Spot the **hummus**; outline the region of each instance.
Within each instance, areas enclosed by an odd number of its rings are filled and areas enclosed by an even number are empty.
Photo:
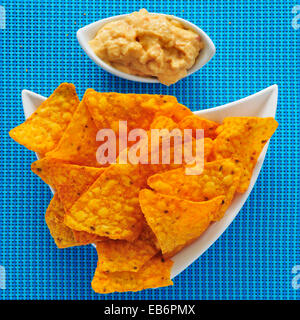
[[[187,70],[193,66],[198,55],[203,46],[200,36],[195,32],[185,27],[177,21],[166,16],[149,14],[145,9],[141,9],[139,12],[135,12],[122,19],[108,23],[99,29],[94,39],[89,42],[92,49],[98,57],[115,68],[121,71],[132,75],[157,77],[160,82],[166,85],[171,85],[187,75]]]

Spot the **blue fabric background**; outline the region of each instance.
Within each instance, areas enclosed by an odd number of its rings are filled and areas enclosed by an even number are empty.
[[[194,1],[190,0],[108,1],[18,1],[0,0],[0,4],[6,8],[6,30],[0,30],[0,105],[1,137],[0,264],[6,268],[6,290],[0,290],[0,299],[300,299],[300,290],[294,290],[291,283],[293,277],[292,266],[300,264],[299,187],[299,117],[300,88],[299,69],[300,58],[299,47],[300,31],[292,28],[293,6],[297,4],[296,0],[268,1]],[[91,246],[58,250],[50,236],[44,221],[44,213],[52,196],[48,187],[39,180],[30,170],[30,165],[35,159],[35,155],[9,138],[8,131],[24,120],[20,91],[25,88],[47,96],[62,82],[74,82],[81,97],[86,88],[91,87],[99,91],[110,91],[144,93],[167,93],[177,96],[178,100],[193,110],[215,107],[244,97],[275,83],[279,84],[279,96],[277,118],[280,124],[279,128],[271,142],[264,166],[250,197],[236,219],[218,241],[194,263],[176,278],[172,287],[134,293],[98,295],[91,290],[90,284],[97,261],[96,252]],[[170,87],[130,82],[110,75],[91,62],[78,45],[75,33],[80,27],[102,18],[134,11],[143,7],[151,11],[173,14],[189,20],[202,28],[210,35],[218,50],[212,61],[200,71]]]

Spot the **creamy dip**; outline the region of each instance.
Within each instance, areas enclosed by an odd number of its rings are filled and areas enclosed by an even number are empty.
[[[166,85],[171,85],[187,75],[187,70],[193,66],[198,55],[203,46],[200,36],[192,30],[188,29],[174,19],[158,14],[157,15],[149,14],[145,9],[141,9],[139,12],[135,12],[122,19],[108,23],[99,29],[94,39],[89,42],[90,46],[97,56],[107,63],[119,70],[132,75],[157,77],[160,82]]]

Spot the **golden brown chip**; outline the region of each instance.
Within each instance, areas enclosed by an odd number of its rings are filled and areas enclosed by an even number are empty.
[[[96,159],[96,151],[99,146],[99,142],[96,141],[97,129],[89,112],[83,98],[83,100],[78,106],[71,121],[56,148],[47,154],[48,157],[64,160],[73,164],[96,167],[100,166]],[[88,89],[85,94],[91,90],[93,89]]]
[[[32,166],[32,170],[42,178],[46,183],[51,185],[56,191],[64,207],[65,211],[68,211],[79,198],[94,182],[103,172],[104,168],[95,168],[68,164],[56,159],[46,157],[33,163]],[[104,238],[85,232],[77,231],[73,230],[75,240],[81,244],[85,244],[92,243],[96,241],[102,241]]]
[[[165,257],[170,257],[195,240],[205,231],[217,213],[221,208],[224,201],[224,196],[220,196],[208,201],[200,202],[194,202],[156,193],[147,189],[140,191],[140,196],[139,198],[142,210],[148,224],[156,236],[160,245],[162,252]]]
[[[53,187],[54,187],[54,185],[52,179],[52,173],[51,171],[54,165],[58,165],[58,160],[45,157],[41,159],[36,161],[31,164],[31,170],[37,175],[47,184]],[[63,164],[62,160],[61,162],[60,160],[61,164]]]
[[[64,224],[63,219],[64,221],[64,209],[62,204],[57,195],[56,193],[50,203],[45,216],[46,222],[52,236],[58,248],[65,248],[75,246],[82,245],[75,240],[72,230]]]
[[[214,141],[213,152],[215,159],[230,158],[236,158],[241,162],[243,169],[241,180],[239,185],[237,191],[242,193],[247,190],[251,179],[253,169],[255,166],[258,158],[263,148],[275,131],[278,125],[277,121],[273,118],[241,117],[228,117],[230,118],[225,118],[221,126],[215,131],[218,135]]]
[[[105,170],[102,168],[97,168],[73,165],[61,163],[61,162],[56,160],[52,160],[54,165],[52,166],[51,175],[52,175],[51,180],[64,206],[66,213],[80,197],[95,181],[103,172]],[[102,237],[86,232],[73,230],[74,237],[79,243],[83,244],[87,244],[92,243],[106,239],[107,238]]]
[[[173,263],[170,259],[165,261],[160,255],[154,257],[143,265],[138,272],[103,272],[97,267],[92,283],[92,287],[95,292],[100,293],[124,292],[129,291],[139,291],[144,289],[162,287],[166,286],[173,285],[173,283],[170,278],[170,274]]]
[[[209,137],[207,138],[215,139],[216,135],[216,130],[219,125],[219,124],[213,121],[205,119],[195,115],[189,115],[180,121],[178,125],[180,129],[193,129],[193,137],[196,138],[195,133],[196,133],[195,129],[203,129],[204,131],[204,137]]]
[[[73,232],[74,237],[76,241],[77,242],[81,244],[79,245],[84,245],[98,242],[102,241],[107,240],[107,238],[98,236],[94,234],[86,233],[88,232],[72,230]]]
[[[33,172],[40,176],[43,181],[55,188],[63,204],[66,211],[70,209],[72,206],[79,198],[95,181],[103,172],[104,168],[97,168],[74,165],[65,163],[60,160],[46,157],[32,163],[31,168]]]
[[[112,272],[129,271],[136,272],[149,260],[158,252],[158,249],[156,248],[153,240],[154,238],[156,240],[154,235],[149,227],[145,225],[145,231],[143,230],[140,236],[137,240],[133,242],[129,242],[125,240],[108,240],[101,242],[97,243],[97,250],[99,259],[98,262],[98,270],[105,272]],[[151,231],[153,239],[151,239],[148,235]]]
[[[127,121],[128,131],[138,128],[148,130],[153,120],[156,115],[166,115],[176,121],[187,115],[192,114],[190,110],[184,106],[179,104],[176,98],[171,96],[156,95],[138,94],[103,93],[99,93],[93,90],[89,90],[86,95],[84,100],[95,122],[98,129],[109,128],[113,130],[118,134],[119,124],[119,120]]]
[[[79,199],[65,216],[65,223],[73,229],[80,231],[84,231],[113,239],[122,239],[132,241],[138,238],[144,224],[143,216],[139,208],[138,195],[139,189],[146,184],[146,178],[140,175],[139,165],[123,164],[115,164],[105,169],[103,173],[89,189]]]
[[[218,196],[225,196],[224,203],[222,207],[217,213],[213,220],[219,220],[224,214],[231,202],[233,198],[240,181],[241,173],[241,167],[237,166],[234,160],[230,159],[224,159],[205,163],[203,172],[199,175],[187,175],[184,167],[154,175],[148,178],[148,185],[154,190],[160,193],[195,202],[210,200]]]
[[[161,134],[161,138],[157,141],[152,141],[151,139],[150,132],[148,135],[149,144],[148,151],[149,153],[148,158],[150,162],[151,156],[151,150],[156,150],[156,152],[159,152],[159,164],[155,165],[150,163],[144,170],[148,171],[148,176],[152,172],[153,174],[157,172],[161,172],[172,169],[180,167],[187,165],[186,164],[184,156],[187,148],[191,146],[193,155],[194,157],[196,154],[196,141],[193,137],[192,141],[182,145],[182,159],[181,164],[177,164],[174,160],[175,154],[179,150],[173,148],[178,148],[179,146],[175,147],[174,138],[170,138],[170,164],[163,164],[162,159],[163,149],[162,138],[167,136],[172,133],[175,128],[175,130],[179,129],[180,131],[177,135],[181,134],[182,138],[182,142],[184,142],[184,139],[182,130],[178,128],[178,124],[176,123],[170,118],[166,116],[157,116],[153,121],[150,128],[153,129],[159,129]],[[213,144],[213,140],[209,138],[204,138],[204,160],[205,162],[212,152]],[[164,133],[163,129],[167,129],[169,132]],[[176,136],[177,134],[173,134]]]
[[[172,130],[176,128],[178,128],[178,124],[171,119],[170,117],[162,115],[160,115],[155,117],[150,126],[150,129],[165,129]]]
[[[82,166],[68,164],[62,163],[55,159],[50,159],[51,167],[51,180],[63,204],[66,211],[68,211],[73,205],[88,189],[105,170],[102,168],[97,168]]]
[[[59,86],[47,100],[41,104],[37,110],[22,124],[10,131],[10,136],[16,141],[29,149],[39,153],[44,154],[52,150],[56,147],[64,132],[71,120],[74,112],[77,107],[79,102],[74,85],[72,84],[64,83]]]

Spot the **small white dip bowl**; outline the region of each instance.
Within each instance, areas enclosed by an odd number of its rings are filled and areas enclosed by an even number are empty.
[[[82,28],[77,31],[77,38],[81,47],[89,57],[93,61],[98,65],[108,72],[119,77],[129,80],[134,81],[148,83],[161,83],[154,77],[145,77],[128,74],[117,69],[111,66],[105,62],[97,56],[89,45],[89,41],[93,39],[96,35],[99,29],[104,25],[108,23],[113,21],[123,19],[130,14],[124,14],[100,20],[96,22],[90,24]],[[188,76],[199,70],[202,67],[211,60],[215,53],[216,49],[212,41],[206,33],[198,27],[192,23],[180,18],[171,15],[161,14],[159,13],[159,15],[167,16],[182,23],[182,25],[194,31],[199,34],[204,44],[204,48],[200,52],[198,57],[195,63],[192,68],[188,70],[187,75]],[[157,15],[158,13],[149,13]]]

